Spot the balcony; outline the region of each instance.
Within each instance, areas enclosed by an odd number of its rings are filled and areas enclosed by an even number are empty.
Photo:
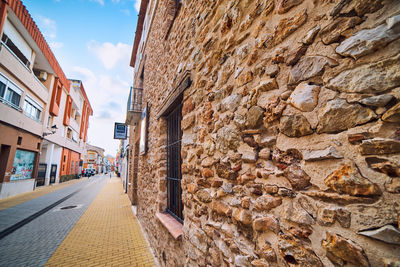
[[[58,116],[59,112],[61,98],[62,90],[62,85],[58,77],[55,81],[54,84],[51,99],[50,107],[49,111],[51,115],[56,116]]]
[[[52,116],[58,116],[59,112],[59,108],[58,104],[55,101],[51,102],[51,103],[49,111]]]
[[[143,88],[137,88],[131,87],[127,105],[127,112],[125,124],[129,125],[133,125],[137,124],[140,120],[142,111],[143,109],[142,102]]]
[[[70,122],[69,126],[75,131],[78,132],[80,131],[80,128],[78,123],[74,118],[70,118]]]
[[[4,43],[0,43],[0,61],[5,68],[11,73],[15,76],[28,88],[37,95],[40,100],[46,102],[48,97],[49,91],[35,76],[33,73]]]

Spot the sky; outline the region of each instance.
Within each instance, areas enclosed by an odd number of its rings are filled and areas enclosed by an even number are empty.
[[[119,145],[119,140],[113,140],[113,132],[114,122],[125,122],[127,101],[132,80],[133,70],[129,65],[140,4],[140,0],[22,0],[50,46],[67,78],[82,80],[86,92],[94,112],[89,122],[88,137],[88,143],[105,149],[105,153],[115,156]]]

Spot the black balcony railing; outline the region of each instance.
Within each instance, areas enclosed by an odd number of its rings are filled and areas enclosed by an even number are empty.
[[[142,112],[143,108],[142,100],[143,92],[143,88],[137,88],[131,87],[131,88],[127,104],[126,124],[130,125],[135,124],[139,121],[141,112]]]
[[[143,108],[142,106],[142,102],[143,88],[137,88],[131,87],[131,89],[128,101],[127,110],[129,112],[142,112]]]

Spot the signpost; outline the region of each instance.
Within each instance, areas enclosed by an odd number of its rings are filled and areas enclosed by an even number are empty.
[[[124,140],[127,139],[127,125],[126,125],[123,123],[115,123],[114,130],[114,139],[120,139]]]

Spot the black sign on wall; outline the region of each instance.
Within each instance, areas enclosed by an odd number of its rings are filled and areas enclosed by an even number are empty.
[[[124,140],[127,139],[127,125],[126,125],[123,123],[115,123],[114,130],[114,139],[120,139]]]

